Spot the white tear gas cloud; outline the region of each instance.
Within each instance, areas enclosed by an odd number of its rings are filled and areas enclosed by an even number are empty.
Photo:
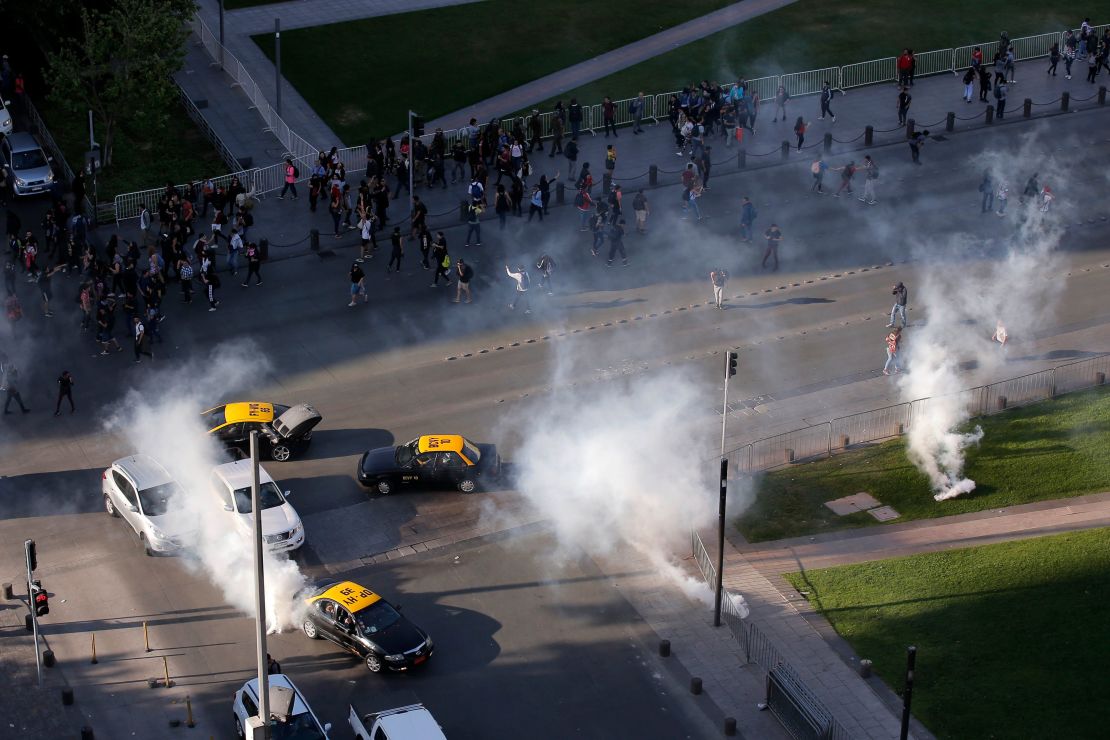
[[[129,448],[120,454],[146,454],[156,459],[169,471],[182,490],[169,503],[171,514],[169,525],[173,532],[186,533],[183,564],[203,574],[221,590],[226,601],[245,614],[255,616],[253,542],[236,531],[232,517],[241,515],[225,511],[210,483],[211,469],[229,459],[203,427],[200,412],[228,399],[223,396],[230,390],[256,385],[267,372],[266,364],[259,350],[250,343],[216,346],[207,358],[199,358],[168,371],[159,371],[146,386],[130,390],[119,405],[120,410],[105,423],[108,429],[129,442]],[[308,583],[296,564],[283,554],[274,554],[264,549],[266,616],[271,633],[298,625],[299,595]]]
[[[984,249],[980,238],[961,235],[948,239],[947,252],[964,254],[975,253],[987,255],[980,266],[954,263],[928,265],[911,306],[922,306],[927,313],[927,322],[913,324],[902,336],[911,368],[899,378],[899,389],[903,401],[929,400],[915,405],[907,441],[908,457],[929,479],[937,502],[972,492],[976,483],[963,475],[966,449],[983,438],[981,428],[960,432],[972,412],[967,396],[956,392],[968,385],[967,376],[960,372],[961,363],[972,361],[983,375],[1006,377],[1004,351],[990,337],[1000,322],[1012,336],[1021,338],[1051,320],[1063,289],[1059,255],[1055,252],[1060,232],[1060,201],[1054,201],[1048,212],[1042,212],[1039,196],[1020,204],[1019,196],[1033,172],[1058,173],[1068,169],[1045,158],[1044,152],[1051,151],[1038,134],[1021,139],[1017,152],[990,151],[976,157],[970,173],[992,172],[996,193],[1000,182],[1010,183],[1010,210],[1002,219],[990,213],[982,217],[998,223],[997,238]],[[935,262],[936,245],[919,246],[914,255],[924,262]],[[1066,183],[1042,178],[1038,184],[1055,190]]]

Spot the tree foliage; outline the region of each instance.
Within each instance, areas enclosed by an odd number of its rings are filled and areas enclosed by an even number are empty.
[[[77,35],[57,44],[57,50],[49,53],[46,78],[53,103],[76,113],[92,110],[98,128],[103,166],[110,166],[112,159],[112,141],[121,127],[130,132],[142,132],[147,139],[156,138],[178,93],[171,76],[182,67],[188,30],[185,23],[196,10],[194,0],[112,0],[99,8],[80,8]]]

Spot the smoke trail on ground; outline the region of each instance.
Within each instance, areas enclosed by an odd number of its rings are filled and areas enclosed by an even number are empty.
[[[182,489],[169,506],[173,513],[170,524],[175,532],[183,533],[186,552],[181,562],[204,575],[223,592],[225,600],[242,612],[255,616],[253,544],[235,529],[233,517],[242,515],[225,511],[209,480],[214,467],[230,459],[208,435],[199,413],[223,400],[227,391],[257,382],[266,369],[256,349],[249,347],[231,348],[216,347],[210,356],[155,376],[150,387],[132,388],[120,402],[120,411],[106,422],[107,429],[128,440],[130,448],[120,454],[147,454],[162,463]],[[298,625],[299,595],[308,584],[298,565],[285,555],[264,551],[264,562],[267,622],[272,633]]]

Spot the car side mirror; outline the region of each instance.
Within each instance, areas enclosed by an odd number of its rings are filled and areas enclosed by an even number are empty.
[[[403,608],[403,606],[399,604],[395,604],[394,607],[396,611],[400,612]]]
[[[228,504],[224,504],[223,506],[223,510],[227,512],[232,512],[234,511],[234,507],[232,505]]]
[[[329,733],[332,728],[332,723],[328,722],[326,722],[323,727],[325,733]]]
[[[129,509],[127,510],[133,513],[137,513],[138,512],[138,508],[136,505],[128,504],[127,508]]]
[[[286,490],[283,492],[285,497],[287,498],[291,496],[291,492],[290,490]]]
[[[55,162],[54,161],[54,159],[51,155],[51,157],[47,157],[47,161],[51,163]]]

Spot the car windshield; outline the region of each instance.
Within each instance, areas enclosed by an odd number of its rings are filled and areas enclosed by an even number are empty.
[[[223,425],[226,423],[226,419],[224,407],[218,407],[202,414],[206,429],[210,430]]]
[[[326,738],[317,722],[306,712],[289,718],[288,722],[280,722],[276,719],[271,719],[271,737],[275,740],[324,740]]]
[[[396,463],[400,466],[408,465],[413,460],[417,453],[417,442],[413,441],[407,445],[397,446],[395,455]]]
[[[13,153],[11,167],[16,171],[40,168],[47,166],[47,161],[41,150],[37,149]]]
[[[400,614],[389,604],[382,599],[354,614],[355,618],[360,625],[364,634],[370,635],[387,629],[401,618]]]
[[[158,516],[163,515],[168,511],[170,499],[181,491],[176,482],[171,482],[138,491],[142,512],[147,516]]]
[[[282,505],[285,501],[281,491],[273,481],[260,483],[260,494],[261,508],[264,510]],[[235,489],[234,494],[235,503],[238,513],[252,513],[252,496],[250,487]]]

